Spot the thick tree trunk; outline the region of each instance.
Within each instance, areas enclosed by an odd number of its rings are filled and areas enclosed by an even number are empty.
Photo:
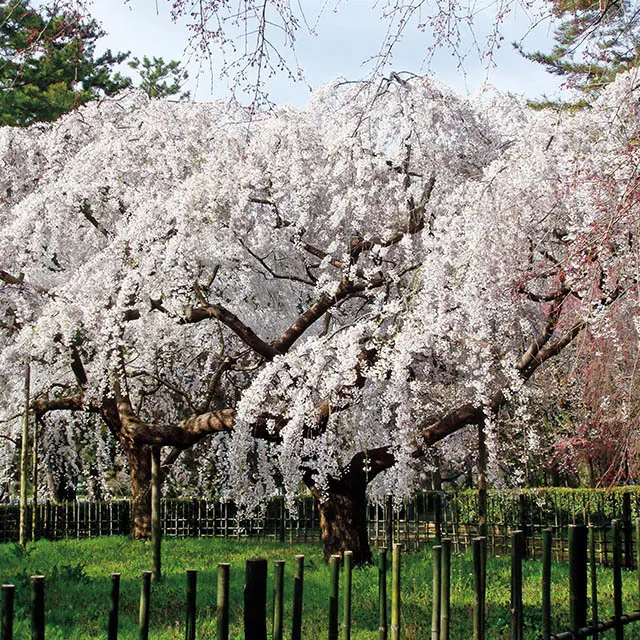
[[[331,555],[342,554],[347,550],[353,551],[353,562],[358,565],[372,562],[372,555],[368,538],[366,518],[366,483],[359,483],[355,486],[346,486],[342,483],[339,487],[334,487],[328,492],[321,494],[313,487],[312,492],[318,503],[324,556],[327,562]]]
[[[151,450],[149,446],[126,442],[124,446],[128,458],[130,469],[131,493],[131,534],[134,539],[149,539],[151,535]]]

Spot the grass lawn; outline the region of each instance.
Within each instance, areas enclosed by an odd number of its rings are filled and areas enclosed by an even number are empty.
[[[46,575],[46,598],[47,640],[89,640],[106,637],[111,572],[121,572],[120,639],[137,639],[137,622],[141,572],[151,566],[151,546],[122,537],[51,542],[42,541],[29,545],[25,553],[16,545],[0,544],[0,581],[16,584],[16,618],[13,632],[16,639],[30,637],[29,575],[40,574]],[[151,639],[184,638],[186,569],[198,569],[198,638],[215,638],[217,562],[231,562],[231,636],[242,639],[242,609],[245,560],[256,557],[266,557],[270,564],[268,612],[271,607],[273,561],[285,559],[285,637],[290,625],[295,554],[305,554],[303,638],[326,638],[327,629],[329,573],[318,545],[282,545],[274,543],[212,539],[165,539],[163,545],[163,582],[151,585]],[[409,639],[429,639],[431,618],[431,552],[426,551],[403,556],[402,579],[402,638]],[[509,638],[510,561],[509,557],[495,557],[488,560],[487,591],[487,640],[505,640]],[[352,637],[357,640],[378,640],[377,570],[374,566],[354,570]],[[472,567],[470,553],[452,557],[451,596],[451,640],[469,640],[472,636]],[[523,569],[526,639],[540,638],[541,565],[537,562],[525,562]],[[568,618],[567,564],[556,562],[552,566],[554,631],[558,632],[566,627]],[[603,568],[598,572],[600,619],[612,616],[612,571]],[[624,572],[625,613],[637,607],[637,575],[633,572]],[[640,638],[640,622],[626,629],[626,638]]]

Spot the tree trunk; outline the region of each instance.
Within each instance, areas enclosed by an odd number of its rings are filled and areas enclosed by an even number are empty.
[[[123,441],[130,468],[131,494],[131,534],[134,539],[149,539],[151,535],[151,451],[149,446]]]
[[[329,492],[320,494],[314,486],[312,492],[317,501],[320,514],[320,522],[324,556],[327,562],[331,555],[341,554],[348,549],[353,552],[353,563],[358,564],[364,564],[372,562],[372,554],[369,544],[366,519],[366,483],[359,483],[355,486],[347,486],[343,483],[331,488]]]

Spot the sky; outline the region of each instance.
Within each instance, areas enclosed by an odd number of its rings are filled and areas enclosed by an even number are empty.
[[[523,59],[511,46],[511,42],[524,38],[525,49],[551,49],[552,30],[547,20],[532,29],[530,24],[537,19],[519,9],[507,16],[500,28],[504,39],[494,58],[494,65],[489,65],[473,50],[472,39],[467,33],[459,50],[470,52],[462,66],[449,50],[439,50],[429,65],[424,63],[425,51],[429,41],[426,35],[410,25],[395,49],[389,70],[431,75],[461,93],[476,93],[486,81],[500,90],[524,94],[529,98],[556,94],[559,81],[548,74],[539,66]],[[311,90],[338,77],[353,80],[366,78],[371,67],[362,63],[378,52],[385,35],[386,24],[379,16],[381,5],[374,5],[371,0],[330,0],[339,5],[327,4],[328,0],[304,0],[305,14],[312,26],[317,21],[316,36],[303,29],[298,34],[296,48],[297,59],[304,71],[305,82],[294,82],[282,76],[269,84],[269,96],[274,103],[302,105],[309,99]],[[198,62],[186,48],[189,34],[184,24],[174,24],[170,17],[168,0],[91,0],[91,14],[101,22],[107,34],[97,45],[115,51],[130,51],[132,56],[154,56],[184,61],[190,75],[189,88],[194,99],[206,100],[228,96],[228,82],[211,76],[207,63]],[[477,11],[475,32],[478,39],[493,27],[495,8]],[[272,41],[278,46],[278,32]],[[213,66],[219,66],[215,57]]]

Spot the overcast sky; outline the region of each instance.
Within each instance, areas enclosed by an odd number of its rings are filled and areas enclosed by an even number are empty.
[[[451,51],[441,50],[428,67],[423,64],[428,37],[414,28],[408,28],[402,40],[395,50],[391,66],[393,70],[433,75],[459,92],[475,92],[487,81],[501,90],[521,93],[531,98],[554,93],[560,83],[536,65],[525,60],[512,49],[511,42],[520,39],[530,31],[532,18],[519,10],[507,17],[502,27],[503,45],[495,57],[495,67],[488,68],[472,51],[461,69]],[[332,0],[340,3],[337,11],[332,10],[333,4],[307,0],[303,4],[309,21],[314,21],[325,5],[318,22],[316,37],[302,31],[298,35],[297,58],[304,71],[307,84],[314,88],[339,76],[351,80],[366,77],[368,68],[363,62],[379,51],[386,27],[370,0]],[[157,56],[166,59],[187,60],[188,54],[185,50],[189,35],[184,25],[172,23],[167,0],[105,0],[92,0],[92,13],[102,24],[108,35],[100,41],[99,46],[117,51],[130,51],[133,56]],[[188,88],[196,99],[205,100],[224,96],[227,91],[225,80],[214,79],[213,88],[207,68],[201,69],[193,59],[188,66],[191,78]],[[269,90],[272,100],[277,103],[305,104],[309,97],[308,85],[281,78],[270,84]],[[541,48],[548,51],[552,43],[549,23],[544,22],[524,39],[525,49]],[[479,38],[491,27],[495,10],[478,13],[476,33]],[[473,49],[470,36],[464,46],[468,51]]]

